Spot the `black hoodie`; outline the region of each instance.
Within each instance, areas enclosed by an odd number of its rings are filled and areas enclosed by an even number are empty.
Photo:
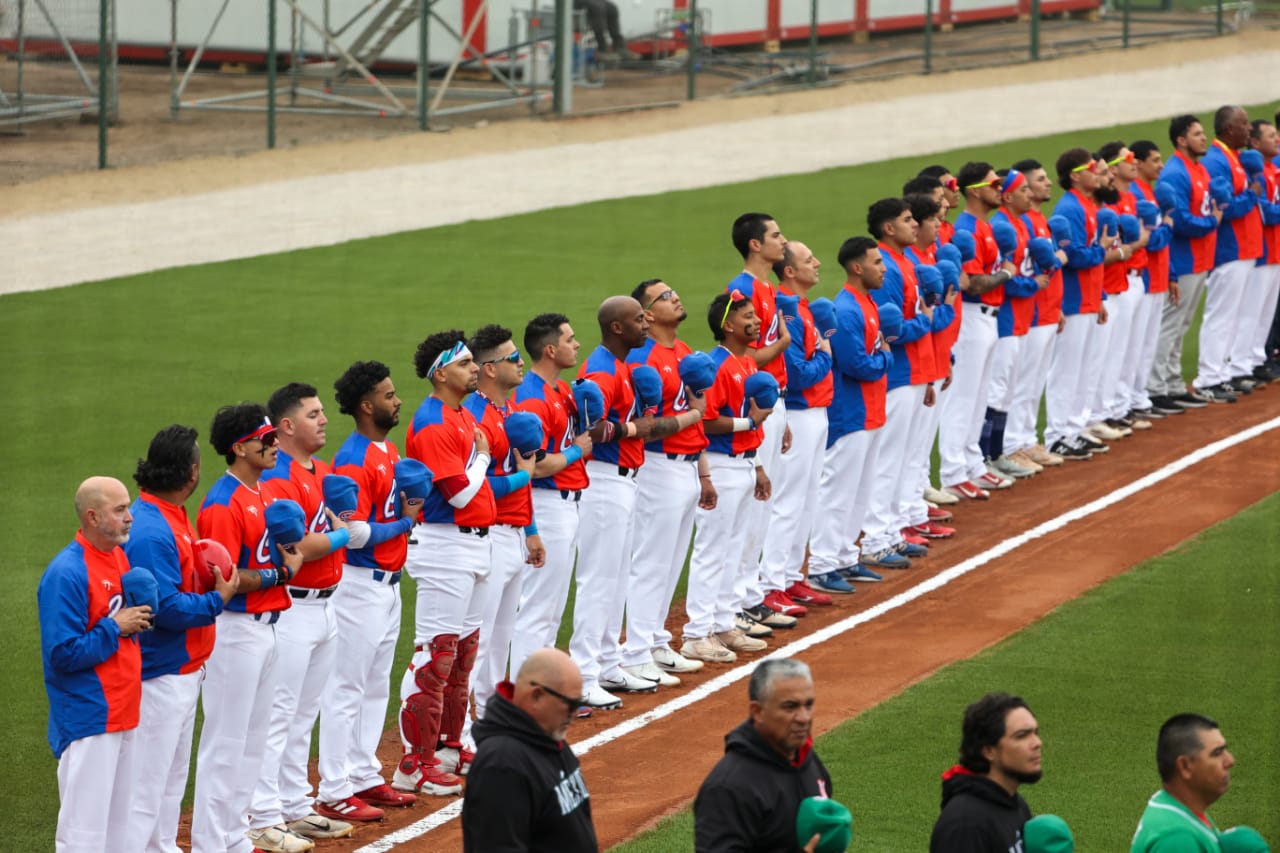
[[[592,822],[589,796],[575,755],[566,742],[554,740],[541,730],[531,716],[510,702],[511,684],[505,681],[487,704],[485,716],[474,724],[472,732],[478,748],[467,778],[462,815],[464,853],[506,853],[510,851],[558,853],[597,853],[599,846]]]
[[[1019,794],[1011,795],[997,783],[957,765],[942,775],[942,809],[931,836],[930,853],[1023,853],[1023,826],[1032,816],[1028,805]]]
[[[725,736],[725,754],[703,782],[694,804],[696,853],[798,853],[801,849],[796,837],[796,817],[802,800],[811,796],[830,796],[832,792],[830,775],[812,749],[812,741],[807,739],[792,762],[773,750],[748,719]]]

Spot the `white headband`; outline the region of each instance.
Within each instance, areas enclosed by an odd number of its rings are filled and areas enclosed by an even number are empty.
[[[471,357],[472,353],[467,347],[464,342],[460,341],[450,348],[440,353],[432,364],[427,376],[430,376],[438,370],[446,367],[464,358]]]

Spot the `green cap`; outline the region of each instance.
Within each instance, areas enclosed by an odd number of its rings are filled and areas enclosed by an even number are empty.
[[[1024,825],[1023,834],[1026,853],[1074,853],[1074,839],[1070,829],[1064,820],[1055,815],[1041,815],[1031,819]]]
[[[1237,826],[1221,833],[1218,839],[1223,853],[1270,853],[1269,845],[1263,837],[1255,830],[1247,826]]]
[[[801,802],[796,819],[796,829],[798,845],[803,848],[815,834],[823,836],[816,849],[817,853],[845,853],[852,841],[852,814],[843,804],[829,798],[809,797]]]

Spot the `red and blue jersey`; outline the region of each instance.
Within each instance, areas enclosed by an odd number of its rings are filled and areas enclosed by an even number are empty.
[[[138,634],[142,653],[142,678],[146,680],[164,675],[198,671],[212,651],[216,634],[216,617],[223,611],[223,600],[217,591],[197,592],[193,548],[196,537],[185,508],[160,499],[143,491],[130,508],[133,519],[129,540],[123,547],[130,565],[147,567],[155,577],[158,589],[158,606],[153,619],[154,630]]]
[[[975,245],[975,254],[972,259],[964,263],[962,271],[971,275],[993,275],[1002,267],[1003,260],[989,223],[984,219],[980,219],[967,211],[963,211],[957,219],[954,230],[968,231],[973,234]],[[977,296],[962,292],[962,301],[980,303],[999,307],[1004,299],[1003,286],[997,286]]]
[[[1033,323],[1035,314],[1035,297],[1039,290],[1039,285],[1035,279],[1036,269],[1027,247],[1031,234],[1025,222],[1018,216],[1003,207],[995,212],[994,217],[1006,222],[1014,228],[1018,238],[1017,248],[1012,257],[1003,258],[1013,263],[1018,270],[1017,274],[1003,285],[1004,297],[997,316],[998,337],[1024,336]]]
[[[1250,189],[1248,176],[1239,161],[1237,152],[1215,139],[1203,159],[1203,164],[1210,178],[1224,178],[1232,182],[1233,198],[1223,210],[1222,220],[1218,228],[1214,262],[1215,266],[1238,260],[1255,260],[1263,255],[1263,230],[1257,195]]]
[[[529,370],[515,392],[512,405],[514,409],[534,413],[542,421],[546,441],[545,450],[549,453],[562,453],[571,447],[577,434],[577,411],[572,392],[566,382],[557,379],[554,384],[549,384],[535,372]],[[584,460],[579,459],[551,477],[534,478],[532,484],[534,488],[575,491],[587,488],[589,483]]]
[[[1264,190],[1265,195],[1260,204],[1263,220],[1264,253],[1258,264],[1280,264],[1280,168],[1272,160],[1265,163],[1264,177],[1265,181]]]
[[[330,528],[323,498],[323,479],[330,472],[328,466],[317,457],[312,457],[310,469],[281,450],[277,450],[276,463],[272,470],[262,473],[259,485],[272,500],[286,499],[296,501],[307,517],[307,533],[328,533]],[[343,548],[307,562],[288,583],[292,586],[316,589],[325,589],[339,583],[342,575]]]
[[[1037,291],[1035,298],[1035,314],[1033,324],[1037,326],[1052,324],[1056,324],[1061,316],[1061,308],[1063,288],[1062,271],[1060,267],[1052,272],[1048,286]],[[1052,240],[1052,235],[1046,219],[1040,211],[1034,208],[1025,213],[1022,218],[1030,236],[1041,237]]]
[[[486,478],[495,500],[497,523],[520,527],[526,527],[532,520],[532,501],[529,483],[518,471],[515,465],[514,452],[505,431],[505,419],[514,409],[505,401],[500,405],[478,392],[471,395],[463,402],[463,406],[472,416],[485,434],[489,447],[491,459]]]
[[[717,369],[714,384],[705,392],[706,402],[704,420],[714,420],[719,417],[742,418],[748,417],[749,407],[745,396],[744,385],[747,377],[757,372],[757,365],[749,352],[741,357],[735,356],[722,345],[709,352]],[[762,442],[764,430],[763,424],[758,424],[755,429],[732,433],[708,435],[708,452],[735,455],[756,450]]]
[[[1159,184],[1171,186],[1176,203],[1172,211],[1172,241],[1170,245],[1171,276],[1176,277],[1209,271],[1213,267],[1218,233],[1218,222],[1214,215],[1209,190],[1209,175],[1203,163],[1193,160],[1180,152],[1175,152],[1162,171]]]
[[[791,342],[784,354],[788,377],[785,407],[790,410],[800,410],[812,408],[824,408],[830,405],[833,395],[832,364],[830,356],[817,348],[818,336],[807,298],[799,297],[796,317],[783,316],[791,337]],[[780,291],[790,296],[797,296],[780,287]]]
[[[53,559],[40,579],[37,592],[44,677],[50,705],[48,738],[55,757],[60,757],[71,741],[103,733],[129,730],[137,727],[141,694],[141,650],[135,637],[122,637],[112,616],[125,605],[120,577],[130,568],[124,551],[118,547],[107,553],[97,549],[78,531],[74,540]]]
[[[333,473],[351,478],[358,484],[357,508],[351,519],[368,523],[372,527],[379,525],[401,525],[402,509],[399,490],[395,478],[394,464],[401,459],[398,450],[392,441],[375,442],[355,431],[344,442],[333,459]],[[346,565],[396,572],[403,568],[407,554],[407,530],[384,539],[375,534],[363,548],[346,547],[345,554]]]
[[[265,521],[265,506],[275,500],[259,488],[251,490],[228,471],[214,483],[206,497],[197,518],[197,527],[201,538],[215,539],[225,547],[239,568],[253,570],[274,569]],[[291,606],[291,599],[284,586],[279,585],[235,595],[226,605],[225,610],[253,613],[285,610]]]
[[[1062,314],[1097,314],[1102,300],[1103,262],[1107,250],[1097,243],[1098,234],[1096,205],[1092,199],[1073,189],[1065,194],[1055,207],[1054,214],[1062,216],[1070,223],[1071,239],[1067,246],[1061,247],[1068,256],[1063,268],[1063,287]]]
[[[1162,215],[1159,224],[1150,232],[1148,245],[1143,251],[1147,259],[1143,274],[1146,293],[1164,293],[1169,290],[1170,270],[1169,246],[1172,236],[1170,228],[1165,222]],[[1130,183],[1131,190],[1136,199],[1155,203],[1154,189],[1139,177]]]
[[[686,387],[679,374],[679,362],[693,351],[687,344],[677,338],[670,348],[649,337],[643,345],[630,351],[627,360],[630,365],[647,364],[657,370],[662,380],[662,402],[657,415],[661,417],[674,417],[689,410]],[[645,449],[652,452],[677,454],[683,456],[699,454],[707,447],[707,438],[703,424],[700,419],[690,426],[663,439],[646,442]]]
[[[463,408],[453,409],[436,396],[426,397],[413,416],[406,441],[406,454],[426,465],[433,475],[432,487],[425,500],[421,514],[422,522],[486,528],[496,523],[496,505],[492,489],[486,478],[479,489],[463,507],[458,508],[449,503],[450,498],[468,487],[467,470],[477,456],[475,432],[478,425],[471,412]]]
[[[932,340],[935,370],[929,381],[943,380],[950,374],[952,349],[958,337],[962,320],[962,303],[958,301],[953,305],[939,304],[934,307]],[[924,265],[936,266],[936,253],[940,242],[925,247],[913,246],[906,249],[905,254],[909,260],[917,266]]]
[[[600,387],[604,400],[605,417],[620,427],[639,415],[636,397],[632,383],[630,365],[618,359],[601,344],[588,357],[579,369],[579,377],[592,380]],[[639,468],[644,463],[644,441],[639,438],[620,438],[613,441],[593,445],[591,458],[598,461],[633,469]]]
[[[880,350],[879,308],[874,300],[846,283],[834,300],[838,328],[832,338],[834,394],[832,403],[828,410],[828,448],[841,437],[856,431],[877,429],[885,424],[885,399],[887,388],[887,375],[894,361],[894,355]]]
[[[776,308],[776,294],[773,286],[770,282],[758,279],[745,270],[726,285],[726,293],[731,293],[736,290],[752,301],[757,319],[761,325],[757,341],[751,344],[752,348],[759,349],[775,344],[780,340],[783,320]],[[771,373],[777,381],[780,389],[786,390],[788,380],[784,355],[780,354],[760,368]]]
[[[885,264],[885,273],[882,287],[872,293],[872,297],[878,305],[895,304],[901,309],[904,320],[901,336],[890,344],[894,358],[888,373],[888,389],[929,382],[935,378],[936,364],[933,348],[931,319],[919,311],[922,305],[914,265],[901,251],[882,241],[879,245]]]

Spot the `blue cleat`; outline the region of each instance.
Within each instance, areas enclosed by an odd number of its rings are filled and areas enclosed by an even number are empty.
[[[883,576],[860,563],[838,570],[841,575],[845,580],[855,582],[879,582],[883,581]]]
[[[836,594],[851,594],[856,591],[841,575],[839,570],[831,572],[809,576],[808,581],[810,586],[825,592]]]

